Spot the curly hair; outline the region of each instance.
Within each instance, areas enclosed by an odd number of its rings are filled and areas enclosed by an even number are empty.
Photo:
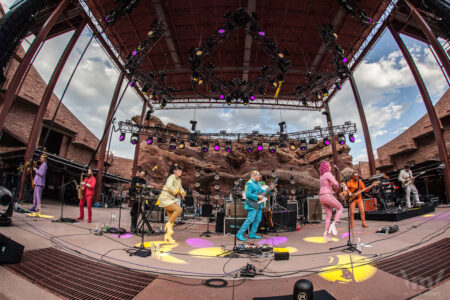
[[[320,165],[319,169],[320,175],[322,175],[331,170],[331,167],[328,161],[323,161]]]

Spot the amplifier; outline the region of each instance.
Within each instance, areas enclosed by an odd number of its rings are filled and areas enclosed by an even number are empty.
[[[275,228],[277,232],[284,231],[296,231],[297,229],[297,211],[295,210],[279,210],[275,209],[273,210],[272,211],[272,220],[274,224],[274,228]]]
[[[150,215],[147,214],[149,221],[154,222],[164,222],[165,213],[163,209],[158,206],[155,206],[151,212]]]
[[[244,202],[237,202],[236,205],[236,216],[239,217],[247,217],[247,212],[244,207]],[[225,207],[225,211],[226,217],[234,217],[234,202],[226,202]]]
[[[287,206],[286,208],[290,211],[296,211],[297,213],[297,217],[298,215],[298,201],[296,200],[290,200],[287,202]]]
[[[374,198],[366,198],[368,199],[363,199],[364,205],[364,210],[367,211],[373,211],[377,210],[377,200]]]
[[[307,218],[308,222],[321,222],[322,220],[322,206],[320,203],[319,196],[315,197],[307,198]]]
[[[224,234],[235,234],[240,228],[244,222],[246,218],[237,217],[236,220],[236,226],[235,223],[235,218],[233,217],[225,217],[224,220]]]
[[[224,220],[225,214],[223,210],[216,212],[216,224],[215,231],[216,233],[220,233],[224,232]]]

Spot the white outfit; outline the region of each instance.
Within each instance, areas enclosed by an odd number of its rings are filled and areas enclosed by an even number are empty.
[[[411,208],[410,196],[411,192],[413,193],[414,203],[420,204],[423,202],[420,202],[417,188],[415,186],[412,182],[406,187],[404,187],[406,194],[406,203],[408,208]],[[411,170],[407,171],[404,168],[400,173],[398,179],[403,184],[409,180],[413,178]]]

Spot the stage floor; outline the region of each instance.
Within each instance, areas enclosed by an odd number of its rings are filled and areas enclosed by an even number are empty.
[[[289,260],[275,261],[272,255],[265,257],[250,257],[244,254],[239,258],[227,258],[220,256],[233,248],[233,237],[215,233],[208,237],[199,237],[206,228],[206,219],[190,219],[175,227],[173,238],[178,242],[174,245],[161,245],[161,256],[143,258],[129,255],[125,250],[140,243],[140,236],[126,234],[120,238],[108,234],[97,236],[92,234],[92,230],[104,224],[109,225],[111,213],[115,212],[117,225],[119,208],[93,208],[93,223],[82,222],[73,224],[51,222],[59,217],[60,207],[56,202],[44,201],[42,213],[54,218],[37,218],[14,213],[12,226],[1,228],[1,233],[24,245],[26,251],[54,247],[70,253],[81,254],[86,258],[103,261],[135,270],[153,273],[158,277],[137,295],[135,299],[180,299],[188,297],[195,299],[248,299],[291,295],[295,281],[301,278],[309,278],[313,283],[316,291],[323,290],[336,299],[346,298],[375,299],[383,298],[394,299],[407,299],[420,294],[422,298],[433,292],[434,299],[446,297],[449,284],[444,275],[435,287],[414,284],[417,278],[399,277],[377,268],[377,261],[410,251],[450,237],[447,231],[450,222],[450,206],[437,207],[435,212],[396,222],[400,229],[397,233],[386,235],[376,234],[377,228],[395,224],[387,221],[368,221],[369,229],[362,228],[357,220],[353,232],[354,243],[360,240],[362,245],[362,254],[350,254],[340,250],[329,251],[330,247],[345,245],[347,241],[346,218],[338,226],[338,235],[332,242],[322,243],[323,224],[306,224],[298,231],[263,235],[263,240],[247,240],[251,243],[266,243],[290,253]],[[45,300],[55,296],[4,268],[0,268],[0,289],[0,298],[13,299],[28,299],[38,295]],[[235,277],[247,263],[253,264],[260,274],[253,278]],[[211,278],[223,278],[229,283],[225,288],[213,288],[205,286],[203,281]],[[163,243],[163,235],[145,236],[146,245]],[[64,206],[64,217],[77,217],[78,206]],[[121,226],[129,230],[129,208],[123,208]],[[445,275],[448,271],[448,257],[443,258]],[[160,228],[160,223],[152,223],[155,230]],[[213,224],[209,230],[215,231]]]

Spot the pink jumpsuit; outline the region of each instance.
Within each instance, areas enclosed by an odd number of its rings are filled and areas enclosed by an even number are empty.
[[[319,193],[320,201],[326,213],[325,230],[328,231],[332,214],[332,208],[336,208],[335,222],[339,222],[341,215],[343,211],[343,207],[341,204],[333,195],[334,192],[332,188],[333,185],[337,186],[339,185],[335,178],[329,171],[320,176],[320,191]]]

